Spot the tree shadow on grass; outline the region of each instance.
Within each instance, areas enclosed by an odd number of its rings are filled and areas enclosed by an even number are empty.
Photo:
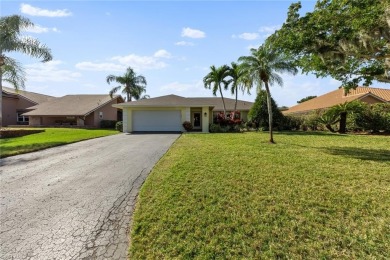
[[[374,161],[385,162],[390,162],[390,150],[378,149],[368,149],[364,148],[348,147],[331,147],[327,148],[323,148],[323,150],[327,153],[334,155],[342,156],[347,157],[364,160]]]
[[[312,131],[281,131],[279,132],[275,132],[276,135],[291,135],[310,136],[317,136],[334,137],[344,137],[348,136],[346,134],[332,133],[328,132]]]

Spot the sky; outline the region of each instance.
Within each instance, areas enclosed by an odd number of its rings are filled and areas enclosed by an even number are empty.
[[[256,48],[262,44],[264,40],[284,23],[288,8],[293,1],[255,1],[134,1],[128,0],[106,1],[102,0],[94,1],[18,1],[2,0],[0,4],[0,15],[4,16],[17,14],[29,18],[36,26],[24,31],[23,35],[37,38],[51,49],[53,60],[43,64],[37,59],[16,53],[6,54],[20,61],[26,72],[27,78],[25,90],[59,97],[70,94],[105,94],[118,84],[114,82],[108,85],[105,78],[109,75],[122,76],[130,65],[138,75],[143,75],[147,81],[146,93],[152,97],[172,94],[188,97],[205,97],[212,96],[211,90],[204,88],[203,79],[210,70],[210,66],[219,66],[236,62],[240,56],[250,55],[250,48]],[[282,74],[283,86],[273,85],[270,92],[279,106],[294,106],[298,100],[311,95],[320,95],[337,89],[341,83],[331,78],[317,78],[313,75],[299,74],[295,76]],[[313,10],[316,1],[302,1],[301,13],[304,14]],[[256,97],[255,87],[250,95],[240,93],[239,99],[253,102]],[[229,91],[225,91],[223,96],[234,98]],[[383,84],[376,83],[372,86],[389,88]]]

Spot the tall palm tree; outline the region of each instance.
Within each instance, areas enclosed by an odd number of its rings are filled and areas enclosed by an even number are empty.
[[[262,87],[264,85],[267,95],[267,105],[269,117],[269,123],[270,143],[274,143],[272,125],[273,127],[272,116],[271,95],[269,87],[276,83],[281,86],[283,85],[283,81],[281,77],[278,73],[288,72],[294,75],[298,72],[296,68],[289,60],[284,54],[277,51],[269,45],[263,44],[258,49],[252,48],[250,56],[243,56],[238,59],[243,67],[243,69],[247,71],[252,80],[258,84],[258,87]]]
[[[20,88],[24,88],[25,74],[21,65],[14,59],[6,55],[6,53],[15,52],[19,52],[29,56],[42,59],[42,62],[46,62],[52,60],[51,50],[45,45],[40,43],[37,39],[29,37],[21,36],[21,32],[25,29],[35,25],[28,19],[18,15],[13,15],[9,16],[0,17],[0,90],[2,93],[2,84],[3,80],[9,83],[17,90]],[[2,95],[0,95],[0,111],[2,106]],[[0,128],[2,125],[2,118],[0,114]]]
[[[223,65],[217,68],[214,65],[210,67],[211,71],[203,78],[204,86],[204,87],[208,89],[212,89],[212,92],[215,97],[217,93],[218,90],[220,94],[222,99],[224,110],[224,116],[226,119],[226,108],[222,90],[222,88],[221,84],[223,84],[223,88],[226,90],[228,87],[229,82],[225,78],[229,76],[228,74],[229,68],[227,65]]]
[[[128,102],[133,100],[131,99],[133,98],[136,100],[140,99],[142,95],[142,93],[146,92],[146,88],[147,82],[144,76],[140,75],[137,75],[131,67],[128,67],[125,74],[122,76],[108,75],[106,79],[108,84],[115,81],[116,82],[121,84],[121,85],[113,88],[109,93],[111,97],[118,91],[123,87],[122,93],[126,95],[127,99]]]
[[[252,87],[252,83],[250,77],[248,77],[248,75],[247,71],[242,69],[242,66],[241,66],[234,62],[232,62],[230,68],[229,66],[228,75],[232,78],[228,80],[229,84],[231,84],[231,92],[233,96],[235,93],[235,100],[234,111],[238,110],[237,109],[238,91],[241,90],[244,94],[246,89],[248,95],[249,93],[250,95],[250,88]]]

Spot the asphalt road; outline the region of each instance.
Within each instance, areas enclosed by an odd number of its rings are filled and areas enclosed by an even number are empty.
[[[23,155],[1,159],[0,179],[0,259],[126,259],[129,240],[128,236],[130,220],[137,195],[140,187],[155,164],[178,137],[178,134],[155,134],[133,135],[120,134],[63,146]]]

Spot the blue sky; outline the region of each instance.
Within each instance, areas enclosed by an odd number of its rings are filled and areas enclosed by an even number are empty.
[[[170,94],[192,97],[197,96],[212,96],[211,91],[204,88],[202,79],[208,72],[211,65],[218,66],[236,61],[240,56],[249,55],[249,49],[260,45],[273,31],[281,26],[285,20],[288,8],[292,1],[114,1],[5,1],[0,2],[1,16],[19,14],[30,19],[36,25],[24,34],[37,38],[51,48],[54,59],[48,63],[41,63],[36,59],[32,59],[20,54],[9,54],[22,63],[27,73],[26,90],[56,96],[71,94],[104,94],[117,84],[108,85],[105,77],[110,74],[122,75],[129,66],[147,79],[147,94],[153,97]],[[301,98],[311,95],[320,95],[335,89],[341,84],[331,78],[319,79],[312,75],[283,75],[284,87],[273,86],[271,92],[278,105],[292,106]],[[302,1],[302,13],[313,11],[315,1]],[[256,98],[255,88],[250,95],[240,95],[240,99],[252,101]],[[225,96],[232,97],[227,90]]]

